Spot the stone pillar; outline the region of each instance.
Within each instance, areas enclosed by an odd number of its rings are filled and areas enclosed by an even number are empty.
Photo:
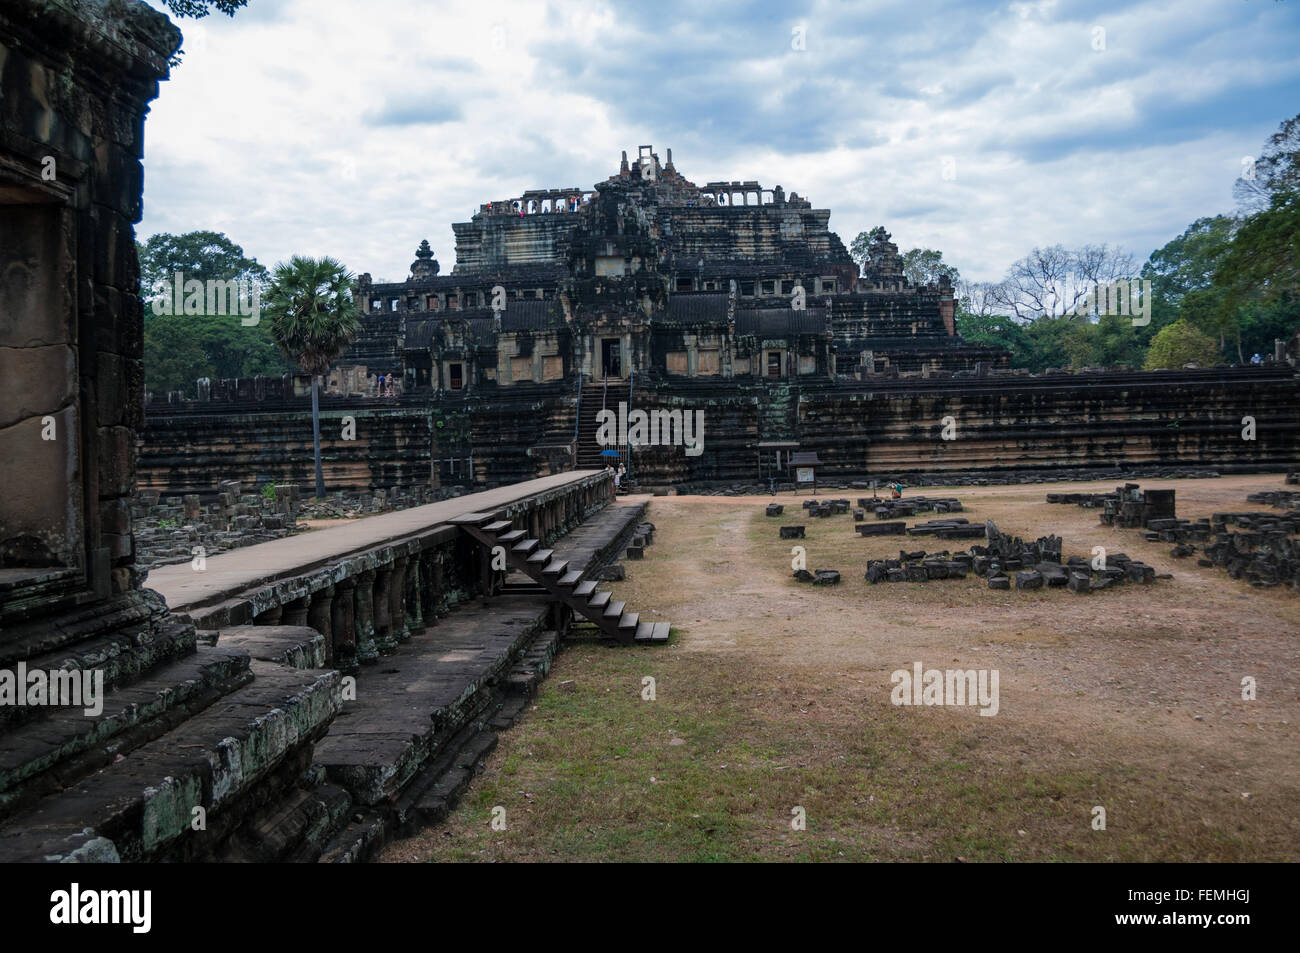
[[[331,665],[333,658],[333,626],[332,622],[335,587],[329,586],[311,593],[307,619],[307,624],[325,637],[325,665]]]
[[[395,650],[397,642],[393,632],[393,619],[391,611],[391,589],[393,582],[393,565],[388,565],[376,568],[373,598],[374,638],[379,654],[390,654]]]
[[[331,607],[331,627],[333,635],[333,645],[331,653],[335,666],[344,672],[353,672],[357,669],[356,646],[355,599],[356,581],[350,578],[345,578],[334,585],[334,597]]]
[[[396,643],[408,641],[410,637],[410,630],[407,623],[406,606],[408,557],[399,555],[394,561],[389,587],[390,605],[390,621],[392,636]]]
[[[406,597],[405,604],[407,627],[408,633],[413,633],[423,629],[422,559],[423,553],[416,553],[408,560],[406,579]]]
[[[283,607],[277,605],[264,611],[256,616],[253,621],[257,625],[280,625],[283,614]]]
[[[379,659],[379,651],[375,642],[374,598],[375,570],[367,569],[356,576],[354,627],[357,662],[371,665]]]
[[[303,596],[285,605],[281,624],[295,626],[307,626],[307,622],[310,600],[310,596]]]
[[[421,584],[422,615],[426,625],[438,625],[438,611],[443,589],[443,578],[440,561],[435,550],[426,550],[420,554],[422,566]]]

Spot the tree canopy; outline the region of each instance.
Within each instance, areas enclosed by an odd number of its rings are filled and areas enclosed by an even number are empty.
[[[215,315],[156,314],[150,302],[157,288],[172,288],[175,273],[201,281],[249,280],[264,289],[270,276],[265,267],[245,255],[242,248],[221,232],[197,231],[178,235],[158,233],[137,246],[141,267],[141,289],[145,314],[143,337],[146,390],[156,393],[175,391],[192,393],[197,379],[204,377],[215,379],[256,376],[276,376],[293,371],[293,364],[282,357],[265,322],[245,326],[237,314]]]

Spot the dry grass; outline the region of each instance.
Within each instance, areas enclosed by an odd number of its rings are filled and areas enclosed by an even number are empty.
[[[1125,552],[1175,574],[1174,580],[1080,597],[1063,590],[992,592],[978,579],[870,586],[861,578],[866,559],[907,549],[963,549],[969,542],[856,537],[850,516],[806,521],[795,498],[784,498],[793,519],[763,517],[764,498],[655,498],[656,543],[615,590],[645,617],[673,620],[674,643],[656,650],[577,645],[562,653],[532,712],[507,734],[449,823],[386,848],[386,860],[1296,860],[1300,785],[1296,716],[1300,596],[1280,590],[1256,591],[1141,540],[1137,532],[1100,527],[1094,511],[1044,503],[1044,486],[925,489],[925,494],[961,497],[971,520],[994,519],[1005,533],[1064,536],[1066,553],[1089,555],[1094,544]],[[1000,713],[980,718],[974,708],[896,707],[889,703],[890,672],[917,661],[928,667],[995,668],[1001,673]],[[1159,482],[1178,490],[1180,516],[1246,508],[1245,493],[1282,483],[1276,476]],[[791,542],[778,540],[776,525],[804,521],[809,568],[839,568],[845,581],[837,588],[812,588],[790,579]],[[1243,675],[1258,679],[1258,701],[1240,700]],[[1107,830],[1091,829],[1093,806],[1107,808]],[[656,678],[656,701],[641,700],[643,676]],[[494,806],[506,808],[507,830],[490,828]],[[807,810],[807,830],[790,828],[794,807]],[[1050,489],[1106,488],[1105,484],[1056,485]],[[557,684],[570,678],[578,690],[560,693]]]

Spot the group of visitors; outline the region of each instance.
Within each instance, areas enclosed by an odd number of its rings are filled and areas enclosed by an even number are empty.
[[[612,466],[606,465],[606,472],[612,472],[614,476],[615,493],[622,492],[624,482],[626,475],[626,468],[621,462],[615,470]]]
[[[397,397],[397,380],[395,374],[389,374],[379,374],[377,380],[377,396],[382,397]]]

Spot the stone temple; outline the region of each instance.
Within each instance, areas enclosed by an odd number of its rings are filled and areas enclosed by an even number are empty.
[[[167,17],[137,0],[8,0],[0,6],[0,576],[0,861],[353,861],[371,858],[387,839],[444,820],[503,731],[527,710],[563,639],[578,636],[652,647],[671,639],[670,621],[647,617],[602,586],[655,541],[644,500],[618,500],[595,433],[598,410],[619,405],[703,422],[698,454],[674,443],[612,447],[643,487],[789,483],[792,463],[816,454],[819,479],[844,488],[872,475],[1044,479],[1066,470],[1285,470],[1300,451],[1300,386],[1292,363],[1158,373],[1013,374],[954,334],[952,288],[907,286],[888,236],[879,235],[861,277],[821,211],[794,194],[748,182],[691,185],[648,147],[597,188],[543,191],[488,205],[456,228],[458,265],[445,277],[424,244],[403,284],[360,283],[365,332],[334,369],[321,414],[328,487],[402,501],[400,508],[304,534],[229,545],[273,492],[277,520],[294,522],[299,488],[311,476],[311,422],[300,378],[197,382],[194,393],[146,394],[135,226],[141,217],[145,117],[182,39]],[[183,540],[181,561],[144,556],[158,509]],[[1212,532],[1166,517],[1155,530],[1182,544]],[[1114,516],[1131,521],[1138,503],[1121,487]],[[1235,567],[1248,559],[1227,540],[1213,558]],[[1241,415],[1252,415],[1259,438],[1241,440]],[[376,393],[378,374],[396,376],[397,387]]]
[[[695,185],[678,172],[668,149],[666,162],[647,144],[632,164],[624,152],[619,171],[590,190],[575,188],[532,191],[481,206],[469,222],[455,223],[456,265],[446,276],[424,241],[404,283],[376,284],[363,274],[358,292],[366,318],[364,335],[342,363],[364,364],[370,373],[398,375],[406,391],[463,392],[585,378],[626,388],[636,378],[647,388],[692,381],[827,381],[906,373],[966,370],[1000,361],[998,350],[969,346],[955,333],[953,289],[948,281],[922,287],[907,284],[895,244],[878,234],[863,276],[829,223],[830,212],[791,192],[750,180]]]
[[[616,451],[637,485],[650,488],[772,487],[792,482],[794,454],[815,454],[825,475],[848,481],[1040,477],[1055,471],[1108,473],[1124,466],[1252,470],[1285,468],[1294,455],[1300,425],[1294,360],[1284,354],[1262,366],[1157,372],[1105,369],[1035,375],[1007,369],[1005,352],[965,342],[956,331],[954,291],[947,280],[921,287],[909,284],[887,231],[875,231],[861,272],[830,224],[830,211],[793,192],[753,180],[693,184],[678,171],[671,152],[645,145],[593,188],[541,189],[481,205],[468,221],[454,224],[456,264],[445,274],[427,241],[420,242],[406,281],[380,284],[362,273],[357,288],[363,331],[330,372],[323,405],[326,472],[331,486],[361,490],[424,486],[482,488],[603,464]],[[306,380],[197,381],[195,392],[148,396],[140,465],[141,485],[167,493],[210,491],[213,475],[259,483],[309,481],[310,429],[303,422]],[[627,432],[613,448],[598,440],[598,413],[622,406],[667,420],[702,414],[704,438],[695,454]],[[1242,414],[1255,415],[1260,435],[1244,454],[1239,433]],[[357,423],[352,440],[338,436],[345,417]]]

